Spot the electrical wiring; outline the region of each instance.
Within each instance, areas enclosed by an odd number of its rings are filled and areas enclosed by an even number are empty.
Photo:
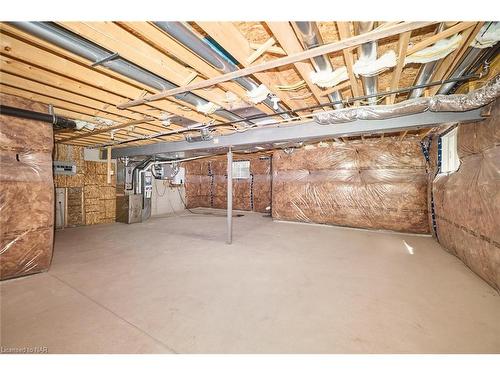
[[[304,111],[311,111],[317,109],[322,109],[326,107],[331,107],[341,103],[346,106],[357,101],[361,101],[373,97],[381,97],[383,98],[389,95],[405,93],[417,88],[423,88],[441,85],[452,82],[462,82],[482,78],[482,73],[477,74],[473,74],[456,78],[436,81],[420,85],[415,85],[404,88],[386,91],[385,92],[359,96],[336,101],[289,110],[280,111],[272,114],[265,114],[247,117],[240,120],[237,120],[214,124],[212,128],[223,126],[233,125],[238,123],[251,121],[261,119],[270,118],[286,114],[288,115],[292,115],[297,112]],[[146,137],[125,140],[108,144],[102,144],[90,146],[92,148],[102,147],[133,142],[144,139],[152,139],[175,133],[182,133],[186,131],[191,131],[194,129],[181,129],[181,130],[164,134],[156,134]],[[290,117],[292,118],[276,120],[266,125],[266,127],[279,126],[282,122],[286,122],[292,124],[302,117]]]
[[[303,80],[302,80],[293,84],[283,85],[276,85],[275,87],[280,91],[296,91],[306,87],[307,86],[305,81]]]

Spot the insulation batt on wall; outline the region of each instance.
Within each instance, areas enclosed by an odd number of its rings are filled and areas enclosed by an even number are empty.
[[[52,172],[53,126],[48,123],[0,115],[0,262],[0,280],[31,274],[47,270],[51,262],[53,247],[54,193]],[[0,94],[2,104],[34,111],[47,113],[48,107],[21,98]]]
[[[186,204],[188,208],[204,207],[221,208],[226,208],[227,202],[227,179],[226,175],[227,167],[227,162],[224,156],[186,162],[182,164],[186,169],[186,180],[185,184],[186,198]],[[237,210],[241,210],[261,212],[266,212],[266,208],[270,206],[271,202],[271,191],[270,158],[260,158],[260,154],[246,155],[242,155],[234,154],[234,160],[250,160],[250,168],[251,178],[247,179],[233,179],[233,208]]]
[[[283,151],[275,151],[273,156],[272,201],[272,216],[276,219],[337,225],[364,228],[382,229],[416,233],[429,233],[427,217],[427,184],[425,162],[418,138],[408,138],[402,141],[397,138],[353,140],[348,143],[328,143],[328,147],[318,147],[297,149],[290,154]]]
[[[475,272],[500,292],[500,127],[498,123],[500,112],[500,102],[496,100],[490,117],[483,121],[478,123],[458,125],[458,152],[461,163],[458,171],[450,174],[439,174],[434,180],[432,187],[434,199],[438,241],[448,251],[458,257]],[[438,143],[436,138],[433,143]]]

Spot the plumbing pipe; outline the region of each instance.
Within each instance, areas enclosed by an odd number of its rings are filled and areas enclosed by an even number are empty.
[[[25,21],[21,22],[7,22],[17,28],[86,59],[98,64],[106,67],[113,71],[160,91],[177,88],[178,86],[124,59],[117,54],[110,51],[74,33],[59,26],[52,22],[28,22]],[[188,92],[174,96],[178,100],[182,101],[196,107],[207,104],[209,102],[194,94]],[[227,120],[236,120],[241,118],[233,113],[224,109],[220,109],[214,112]]]
[[[49,114],[31,111],[23,109],[8,106],[0,105],[0,113],[3,115],[28,119],[50,123],[59,128],[74,129],[76,128],[76,124],[73,120],[62,117],[55,114]]]
[[[294,23],[299,34],[302,40],[302,43],[307,50],[323,44],[323,41],[316,23],[307,21],[298,21]],[[313,57],[311,60],[316,71],[329,71],[333,72],[334,70],[329,57],[325,55]],[[342,97],[339,91],[334,91],[327,96],[331,102],[338,102],[342,100]],[[342,103],[338,103],[334,105],[334,109],[340,109],[344,107]]]

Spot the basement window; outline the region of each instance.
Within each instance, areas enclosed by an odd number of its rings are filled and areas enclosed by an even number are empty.
[[[457,171],[460,165],[460,161],[458,156],[457,145],[457,136],[458,128],[454,128],[453,130],[447,133],[441,137],[441,148],[440,152],[441,156],[441,162],[440,173],[448,174]]]
[[[235,179],[246,179],[250,178],[250,161],[233,161],[232,166],[232,178]]]

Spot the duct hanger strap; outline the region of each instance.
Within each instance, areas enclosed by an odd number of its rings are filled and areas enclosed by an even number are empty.
[[[91,67],[93,67],[104,64],[105,62],[113,60],[119,57],[120,57],[118,52],[116,52],[103,58],[91,64]]]

